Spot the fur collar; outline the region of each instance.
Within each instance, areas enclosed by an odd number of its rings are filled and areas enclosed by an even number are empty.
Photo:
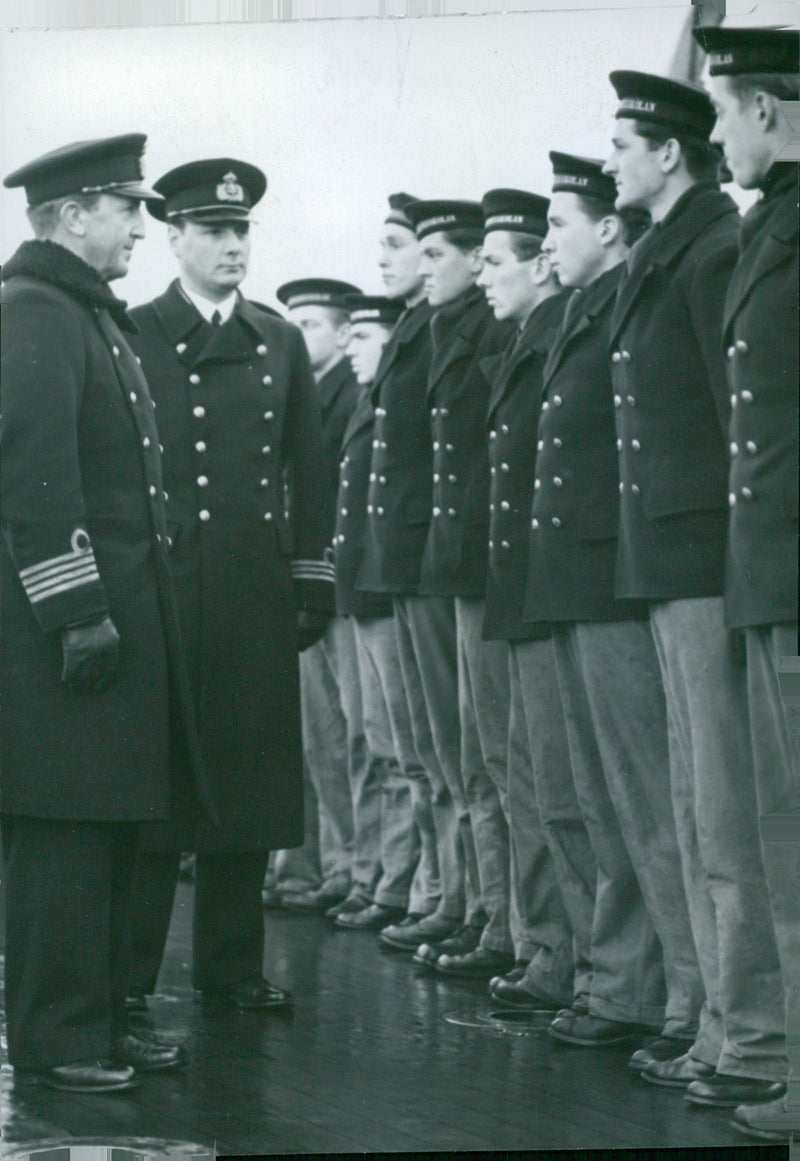
[[[16,252],[3,267],[3,282],[17,276],[31,277],[52,284],[90,306],[107,310],[121,328],[135,333],[138,329],[127,313],[126,303],[115,296],[107,284],[94,269],[65,247],[48,240],[30,240],[22,243]]]

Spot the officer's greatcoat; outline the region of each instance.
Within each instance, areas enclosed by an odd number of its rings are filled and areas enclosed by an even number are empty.
[[[740,258],[729,285],[725,304],[723,341],[726,349],[732,408],[730,432],[731,469],[729,485],[730,521],[725,584],[726,620],[733,628],[798,620],[798,384],[800,380],[798,314],[798,165],[779,161],[773,167],[764,186],[764,197],[748,212],[743,223]]]
[[[213,329],[174,282],[163,296],[132,312],[141,330],[134,343],[155,397],[163,458],[172,564],[200,734],[220,815],[220,828],[203,828],[197,839],[199,849],[263,850],[302,842],[302,771],[296,608],[333,608],[333,567],[322,560],[330,527],[319,404],[301,331],[240,297],[229,321]],[[171,837],[182,845],[186,836]]]
[[[490,528],[488,573],[483,638],[518,641],[541,638],[549,634],[549,628],[524,623],[523,607],[528,565],[528,547],[535,466],[534,448],[542,394],[542,373],[547,355],[562,317],[568,295],[563,293],[550,297],[536,307],[504,356],[489,356],[484,365],[485,374],[493,384],[488,411],[490,479]]]
[[[401,595],[417,593],[420,566],[431,515],[431,438],[426,403],[427,377],[431,354],[430,321],[433,311],[425,300],[403,314],[383,350],[372,388],[372,400],[375,410],[364,557],[357,586],[368,592],[383,592]]]
[[[666,600],[721,595],[727,527],[729,392],[722,349],[722,313],[726,290],[736,260],[740,219],[735,202],[712,182],[697,183],[681,196],[663,220],[652,227],[633,248],[611,319],[610,344],[620,472],[620,529],[616,588],[619,596]]]
[[[2,810],[13,815],[96,821],[167,819],[171,800],[189,806],[183,795],[195,783],[194,801],[208,802],[200,766],[166,554],[167,539],[158,437],[147,383],[123,333],[134,329],[122,305],[95,271],[67,249],[49,241],[24,242],[4,269],[2,372]],[[73,693],[61,683],[62,654],[60,632],[65,626],[108,613],[120,634],[120,667],[114,682],[102,693]]]
[[[334,552],[337,614],[365,617],[389,616],[392,612],[392,601],[388,594],[369,593],[356,589],[356,582],[363,558],[366,522],[366,510],[374,426],[374,412],[369,384],[363,388],[344,433],[340,466],[334,539]]]
[[[525,619],[558,622],[626,620],[647,615],[643,605],[613,597],[619,509],[618,471],[610,367],[607,352],[609,322],[623,266],[618,266],[602,274],[584,290],[574,291],[543,371],[543,393],[538,429],[536,463],[530,531],[530,550],[525,607]]]
[[[427,595],[473,597],[485,597],[489,526],[489,470],[486,419],[491,385],[481,367],[484,357],[500,353],[513,337],[513,323],[497,323],[481,289],[473,286],[459,298],[437,309],[431,322],[433,350],[428,382],[427,401],[430,411],[433,457],[433,489],[431,518],[420,575],[420,592]]]

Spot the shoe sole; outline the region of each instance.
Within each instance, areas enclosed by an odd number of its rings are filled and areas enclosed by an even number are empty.
[[[721,1098],[709,1098],[697,1097],[692,1094],[686,1093],[684,1099],[689,1103],[700,1105],[704,1107],[723,1108],[735,1108],[744,1103],[759,1103],[757,1102],[746,1102],[739,1098],[726,1100]]]
[[[601,1040],[576,1037],[548,1027],[548,1034],[555,1039],[576,1046],[592,1048],[603,1048],[642,1039],[642,1033],[632,1032]]]
[[[79,1086],[62,1084],[43,1078],[37,1078],[29,1083],[57,1091],[67,1092],[77,1095],[90,1094],[101,1095],[107,1093],[115,1093],[138,1087],[142,1081],[138,1076],[117,1085]]]
[[[480,980],[487,980],[497,973],[495,971],[489,972],[472,969],[455,968],[448,966],[442,965],[437,962],[435,966],[437,972],[443,975],[458,978]]]
[[[491,992],[489,994],[492,1001],[502,1007],[510,1010],[531,1011],[535,1011],[555,1017],[558,1010],[556,1006],[539,1006],[536,1000],[533,997],[530,1002],[522,1000],[512,1000],[497,996],[495,993]]]
[[[783,1144],[789,1143],[790,1139],[789,1133],[776,1130],[759,1129],[753,1126],[745,1125],[731,1118],[729,1125],[740,1133],[752,1139],[756,1139]]]
[[[687,1088],[691,1080],[675,1079],[667,1079],[654,1076],[643,1070],[640,1074],[642,1079],[647,1082],[661,1087],[674,1088]]]

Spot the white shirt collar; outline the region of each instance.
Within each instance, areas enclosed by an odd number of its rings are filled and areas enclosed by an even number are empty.
[[[209,300],[189,289],[181,279],[180,288],[183,293],[195,306],[206,321],[210,322],[215,311],[219,312],[222,323],[227,322],[236,306],[237,298],[236,290],[232,291],[225,299],[216,303]]]

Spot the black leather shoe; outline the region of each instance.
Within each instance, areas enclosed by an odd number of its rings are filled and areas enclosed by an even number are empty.
[[[517,960],[513,968],[490,979],[488,987],[490,994],[495,986],[500,980],[510,983],[520,983],[524,976],[527,966],[526,962]]]
[[[404,909],[373,903],[363,908],[359,911],[340,913],[335,922],[335,926],[342,929],[375,931],[380,930],[403,917]]]
[[[146,1039],[132,1033],[128,1033],[114,1042],[112,1050],[115,1060],[121,1064],[133,1067],[138,1072],[148,1072],[172,1069],[186,1064],[188,1058],[180,1046],[159,1044],[151,1039]]]
[[[389,925],[380,932],[379,939],[383,945],[397,950],[415,952],[423,942],[434,944],[453,935],[461,926],[460,922],[434,914],[424,916],[411,914],[398,923]]]
[[[666,1087],[687,1087],[692,1081],[705,1080],[714,1075],[715,1071],[713,1067],[691,1057],[687,1052],[673,1059],[662,1062],[653,1062],[645,1066],[640,1073],[642,1079],[650,1083]]]
[[[230,1005],[243,1012],[255,1012],[273,1009],[287,1009],[292,1007],[294,1002],[291,992],[272,985],[264,978],[252,980],[247,980],[225,988],[207,988],[202,990],[202,999],[213,1004]]]
[[[569,1011],[565,1016],[557,1015],[548,1028],[548,1035],[560,1041],[582,1047],[604,1047],[626,1042],[652,1032],[652,1027],[646,1025],[608,1020],[588,1013]]]
[[[730,1122],[731,1126],[748,1137],[774,1142],[783,1143],[789,1142],[791,1132],[798,1133],[798,1113],[788,1113],[785,1097],[774,1101],[754,1104],[743,1104],[737,1107]]]
[[[509,978],[513,972],[503,977],[499,977],[490,984],[489,993],[494,1000],[505,1006],[551,1013],[556,1014],[559,1009],[559,1002],[552,998],[529,990],[518,981],[514,981]],[[522,974],[524,976],[524,968]]]
[[[99,1094],[121,1091],[135,1087],[141,1082],[131,1066],[119,1065],[107,1059],[93,1062],[73,1063],[35,1072],[15,1070],[15,1083],[34,1084],[61,1091],[76,1093]]]
[[[469,952],[462,954],[451,954],[444,952],[440,944],[440,954],[436,962],[436,971],[444,975],[463,978],[487,979],[512,968],[514,963],[513,955],[481,947],[480,946]]]
[[[781,1082],[733,1076],[715,1072],[712,1076],[705,1080],[696,1080],[690,1083],[685,1094],[685,1099],[694,1104],[724,1108],[735,1107],[741,1104],[752,1104],[777,1100],[786,1094],[786,1084]]]
[[[334,904],[326,909],[325,914],[326,918],[335,921],[341,915],[354,914],[370,906],[371,901],[361,894],[356,893],[348,896],[343,900]]]
[[[479,926],[465,925],[460,927],[449,937],[437,940],[428,939],[419,945],[413,956],[414,962],[430,967],[435,967],[441,955],[463,955],[474,950],[479,944],[483,929]]]
[[[627,1062],[628,1069],[639,1073],[650,1064],[660,1064],[674,1060],[681,1056],[686,1055],[693,1042],[686,1038],[680,1039],[662,1036],[634,1052]]]

